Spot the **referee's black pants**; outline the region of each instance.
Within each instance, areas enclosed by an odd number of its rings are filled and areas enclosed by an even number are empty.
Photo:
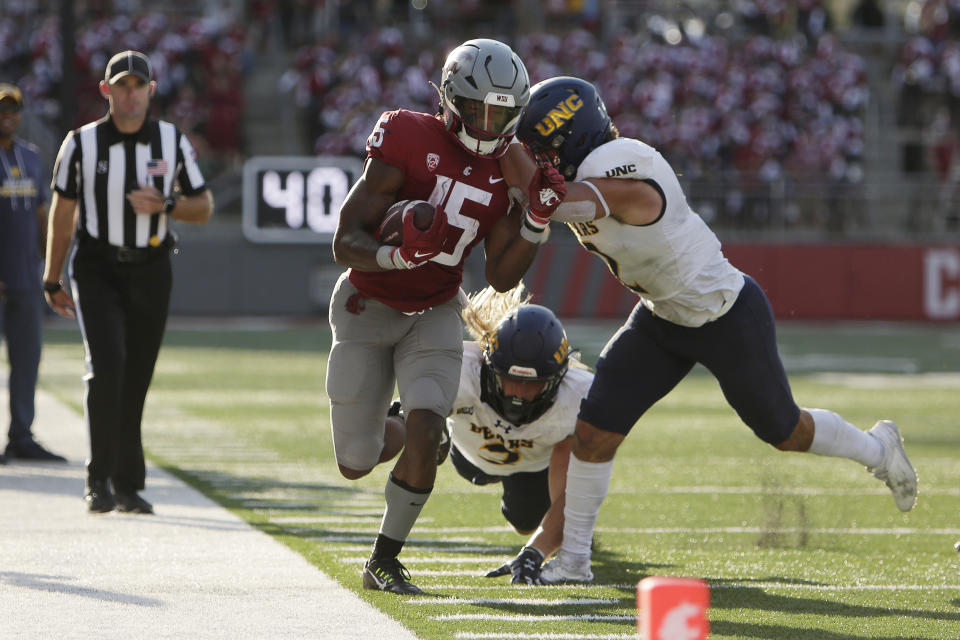
[[[169,251],[158,248],[149,259],[137,262],[121,262],[101,245],[80,241],[75,249],[71,274],[78,321],[84,338],[87,372],[86,377],[85,413],[90,434],[91,454],[87,469],[89,482],[111,479],[115,491],[139,491],[145,487],[145,464],[141,436],[141,423],[145,399],[161,344],[168,314],[172,277]]]

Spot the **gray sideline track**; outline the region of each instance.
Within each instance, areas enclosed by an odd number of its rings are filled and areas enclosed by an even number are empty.
[[[88,438],[83,418],[45,392],[38,391],[34,434],[40,442],[69,459],[68,465],[11,461],[0,468],[0,638],[9,639],[225,639],[349,639],[416,640],[416,636],[337,583],[280,542],[259,531],[171,475],[149,464],[145,498],[154,504],[157,515],[88,514],[82,499]],[[9,420],[6,381],[0,374],[0,424],[4,433]]]

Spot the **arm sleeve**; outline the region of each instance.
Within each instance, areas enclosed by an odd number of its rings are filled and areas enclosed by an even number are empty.
[[[369,157],[375,158],[402,170],[406,176],[407,159],[410,154],[410,142],[415,139],[416,133],[412,131],[412,119],[401,110],[383,112],[367,140],[366,149]]]
[[[80,158],[80,148],[77,142],[75,131],[70,131],[64,139],[59,151],[55,162],[51,184],[51,188],[64,197],[74,200],[78,199],[78,178]]]
[[[195,195],[206,190],[205,182],[197,161],[197,154],[186,135],[178,130],[177,161],[178,170],[177,177],[182,193],[187,196]]]

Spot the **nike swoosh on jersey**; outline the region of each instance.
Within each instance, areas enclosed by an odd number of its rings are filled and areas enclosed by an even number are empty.
[[[420,258],[429,256],[433,253],[431,252],[425,252],[421,253],[420,251],[416,251],[414,254],[415,259],[416,258]]]
[[[494,184],[499,182],[503,180],[504,179],[503,177],[495,179],[491,176],[488,179],[490,184]]]

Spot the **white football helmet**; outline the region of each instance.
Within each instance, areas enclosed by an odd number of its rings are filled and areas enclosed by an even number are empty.
[[[530,91],[529,78],[524,64],[509,46],[493,39],[474,39],[466,42],[451,51],[446,60],[442,71],[440,88],[442,115],[447,128],[467,151],[475,155],[494,158],[502,156],[515,133],[524,108],[529,103]]]

